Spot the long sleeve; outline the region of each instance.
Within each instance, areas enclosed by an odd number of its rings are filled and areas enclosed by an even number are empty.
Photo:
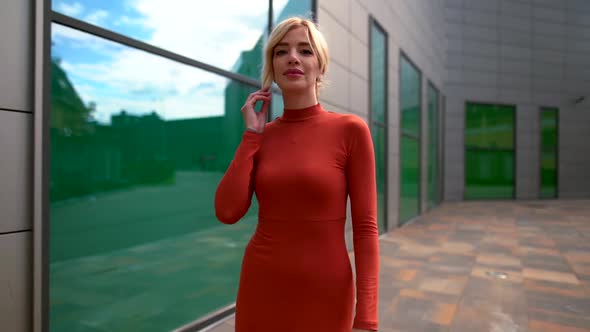
[[[255,154],[259,150],[262,140],[263,135],[249,131],[245,131],[242,137],[242,140],[236,151],[233,159],[217,188],[215,196],[215,207],[216,217],[223,223],[233,224],[242,218],[248,210],[251,204],[251,200],[254,189],[253,186],[253,179],[255,168]]]
[[[351,203],[354,252],[356,272],[356,287],[357,295],[356,312],[353,327],[361,329],[378,330],[378,292],[379,258],[378,230],[376,218],[377,214],[377,203],[375,165],[375,159],[371,135],[368,127],[362,119],[356,118],[350,131],[350,137],[349,150],[346,173]]]

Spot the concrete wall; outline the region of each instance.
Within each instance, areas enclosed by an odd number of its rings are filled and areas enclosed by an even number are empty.
[[[560,112],[559,127],[559,194],[561,198],[590,197],[590,179],[588,172],[590,165],[590,106],[586,105],[574,105],[573,100],[580,95],[590,96],[590,2],[581,0],[556,1],[527,0],[445,0],[445,15],[448,40],[446,85],[448,93],[446,119],[445,200],[462,200],[464,185],[464,114],[466,101],[515,105],[517,110],[516,181],[516,199],[533,199],[539,196],[539,109],[543,106],[559,107]]]
[[[323,91],[319,99],[325,108],[336,112],[357,114],[367,121],[370,109],[369,88],[369,21],[372,16],[384,29],[388,35],[388,120],[389,124],[388,135],[389,154],[388,159],[388,221],[389,229],[395,228],[398,223],[399,197],[399,73],[400,50],[404,52],[419,68],[423,75],[423,85],[430,79],[441,91],[444,80],[445,49],[446,45],[444,29],[443,3],[408,0],[399,1],[377,0],[366,1],[356,0],[318,0],[318,22],[327,39],[331,53],[331,61],[327,77],[330,84]],[[423,102],[423,118],[426,118],[426,98]],[[421,206],[426,207],[426,190],[422,190],[424,202]],[[426,179],[426,162],[423,162],[423,179]],[[429,140],[426,134],[423,138],[423,145]],[[347,232],[350,237],[350,221]]]
[[[0,5],[0,88],[0,182],[0,256],[0,324],[3,331],[27,332],[31,330],[32,246],[32,131],[33,109],[32,90],[33,50],[32,46],[33,20],[33,1],[7,0]]]

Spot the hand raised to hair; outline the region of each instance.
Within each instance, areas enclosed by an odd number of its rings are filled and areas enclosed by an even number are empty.
[[[266,121],[270,103],[271,97],[270,87],[267,87],[251,93],[242,107],[241,110],[246,127],[254,130],[259,133],[263,132]],[[258,112],[255,111],[255,106],[258,101],[262,101],[263,102],[261,110]]]

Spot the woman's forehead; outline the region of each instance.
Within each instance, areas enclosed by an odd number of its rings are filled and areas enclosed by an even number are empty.
[[[299,25],[290,29],[283,37],[279,42],[279,44],[284,43],[296,43],[305,42],[309,43],[309,38],[308,31],[306,27],[301,25]]]

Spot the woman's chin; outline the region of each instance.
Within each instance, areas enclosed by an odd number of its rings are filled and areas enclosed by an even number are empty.
[[[283,93],[302,93],[309,90],[309,91],[313,91],[314,87],[310,87],[306,84],[303,82],[296,82],[293,81],[289,82],[281,82],[281,84],[277,84]]]

